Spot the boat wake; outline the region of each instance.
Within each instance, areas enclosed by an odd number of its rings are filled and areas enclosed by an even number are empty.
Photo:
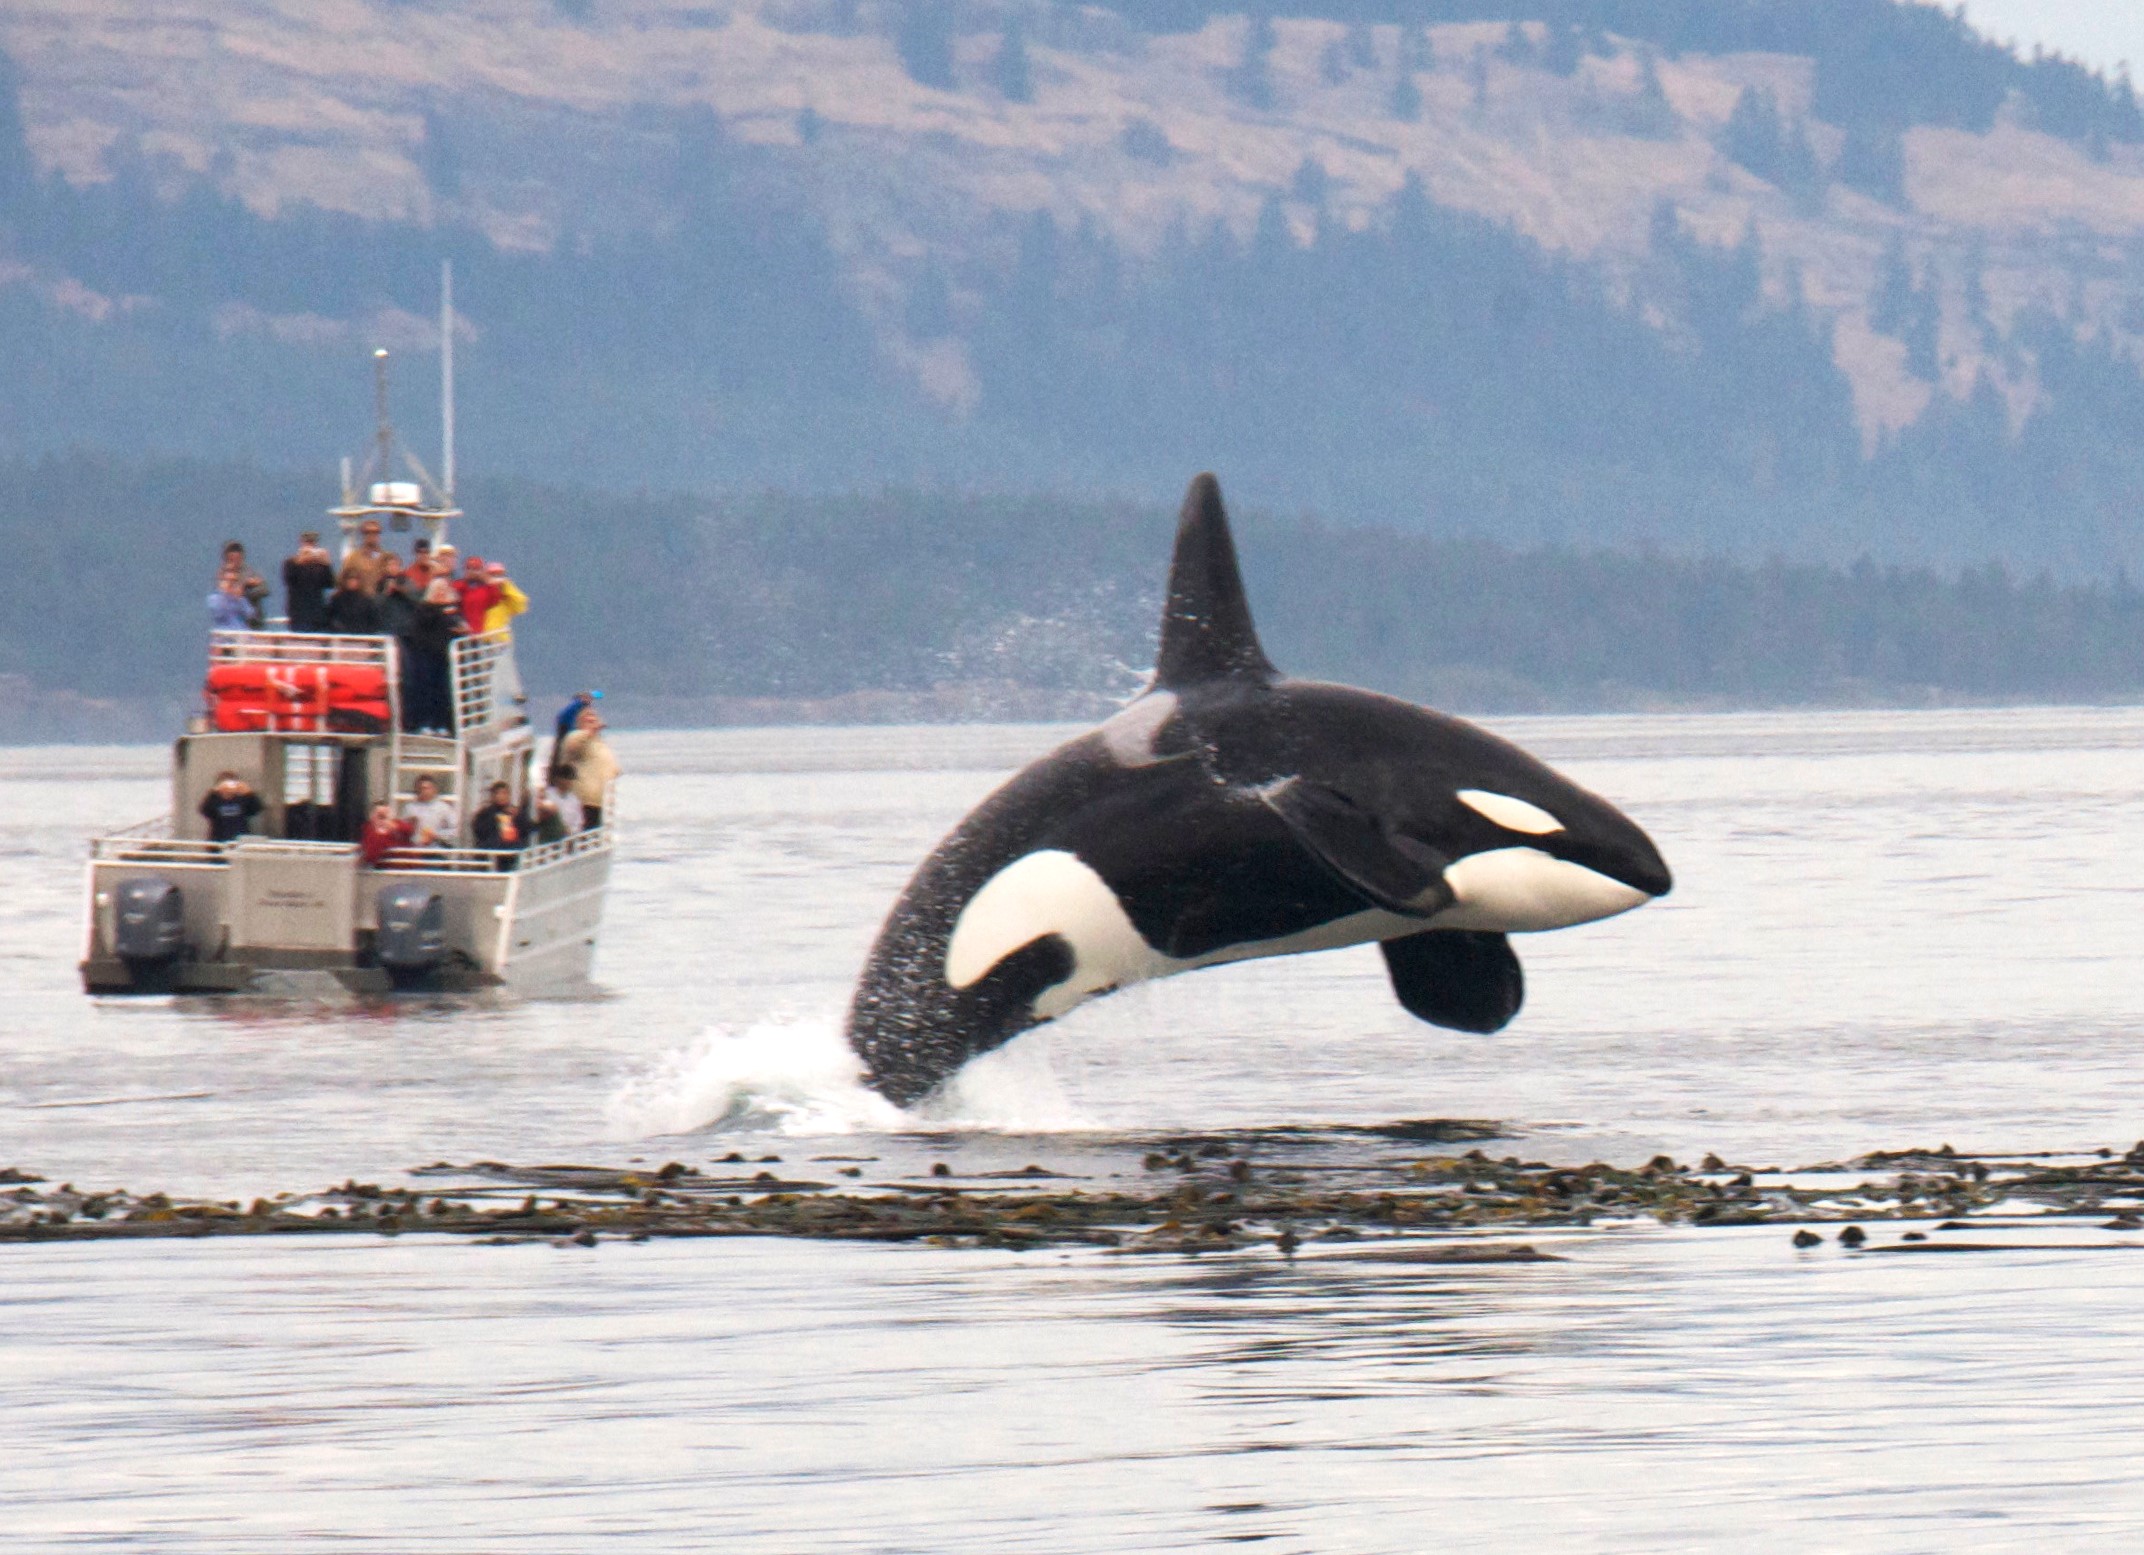
[[[1045,1034],[1036,1034],[970,1063],[943,1092],[905,1110],[861,1083],[862,1062],[848,1046],[837,1018],[771,1017],[739,1030],[711,1026],[695,1042],[667,1053],[621,1083],[606,1103],[607,1131],[620,1142],[697,1133],[773,1133],[802,1137],[864,1133],[956,1131],[1058,1132],[1096,1127],[1071,1104],[1051,1066]]]

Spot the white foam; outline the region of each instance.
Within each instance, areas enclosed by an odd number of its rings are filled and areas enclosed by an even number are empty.
[[[795,1136],[947,1130],[1033,1132],[1080,1130],[1093,1126],[1070,1105],[1050,1064],[1048,1043],[1037,1033],[972,1062],[941,1093],[908,1112],[861,1084],[862,1063],[848,1046],[836,1018],[773,1017],[736,1032],[712,1026],[694,1043],[667,1053],[621,1083],[605,1105],[607,1132],[621,1142],[700,1132],[769,1132]]]
[[[900,1128],[906,1119],[901,1109],[860,1083],[861,1062],[846,1044],[835,1019],[770,1018],[738,1032],[712,1026],[693,1044],[666,1054],[619,1086],[605,1108],[611,1137],[628,1140],[712,1130],[817,1135]]]
[[[1027,1133],[1086,1131],[1098,1126],[1068,1099],[1052,1061],[1052,1033],[1046,1030],[1028,1034],[967,1064],[939,1094],[920,1103],[911,1116],[911,1126]]]

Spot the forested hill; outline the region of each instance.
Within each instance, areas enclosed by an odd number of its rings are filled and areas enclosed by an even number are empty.
[[[1494,542],[1954,566],[1995,559],[2085,580],[2143,566],[2144,127],[2130,89],[2060,60],[2015,58],[1936,7],[1879,0],[1149,0],[1112,7],[1029,0],[353,1],[326,9],[248,0],[19,0],[0,13],[1,455],[83,448],[321,468],[364,444],[371,346],[403,354],[396,413],[427,451],[437,261],[457,264],[465,471],[608,488],[830,492],[904,485],[1169,502],[1189,469],[1218,467],[1242,502],[1331,522]]]
[[[1174,513],[1137,504],[885,494],[864,500],[764,496],[717,500],[620,496],[520,481],[473,482],[458,540],[506,562],[535,602],[517,634],[531,684],[542,694],[601,684],[624,724],[1098,715],[1137,685],[1151,661]],[[1246,574],[1266,647],[1288,672],[1364,684],[1461,710],[2128,698],[2144,695],[2144,596],[2124,582],[2064,585],[1988,567],[1947,575],[1916,569],[1737,563],[1353,530],[1249,511],[1237,521]],[[0,522],[15,539],[0,579],[0,679],[9,707],[5,738],[165,738],[197,701],[207,631],[203,600],[219,541],[239,537],[268,567],[323,504],[318,481],[239,467],[115,462],[80,456],[0,467]]]

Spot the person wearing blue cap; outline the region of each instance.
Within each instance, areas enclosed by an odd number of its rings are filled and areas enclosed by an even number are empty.
[[[578,691],[561,711],[555,720],[554,743],[546,772],[555,773],[562,759],[563,746],[567,738],[576,728],[581,714],[603,697],[603,692],[599,689]]]

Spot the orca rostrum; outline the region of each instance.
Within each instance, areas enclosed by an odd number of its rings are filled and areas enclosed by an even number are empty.
[[[1461,720],[1363,689],[1287,679],[1266,659],[1255,632],[1217,482],[1205,473],[1192,482],[1180,518],[1155,670],[1145,691],[1104,724],[1026,767],[969,814],[920,866],[884,923],[854,995],[845,1029],[871,1086],[903,1106],[926,1095],[971,1059],[1095,996],[1133,983],[1214,964],[1379,941],[1399,1004],[1422,1021],[1469,1032],[1495,1032],[1520,1011],[1524,977],[1507,935],[1576,925],[1622,912],[1671,889],[1668,869],[1648,836],[1612,806],[1504,740]]]

